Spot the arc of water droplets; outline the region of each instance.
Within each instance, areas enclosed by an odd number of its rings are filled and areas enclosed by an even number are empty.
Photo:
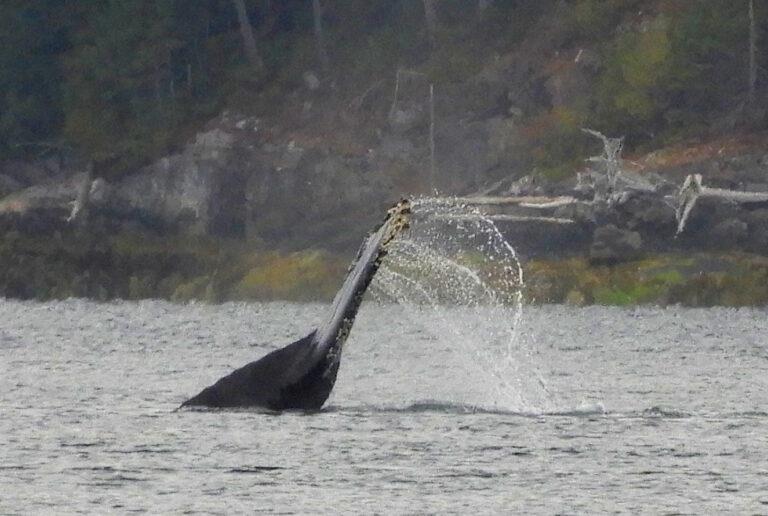
[[[402,304],[431,307],[457,341],[480,360],[464,360],[460,366],[478,368],[485,376],[489,375],[496,380],[487,386],[493,388],[499,397],[525,404],[523,380],[520,369],[523,365],[517,359],[522,351],[530,364],[532,351],[521,344],[519,337],[522,308],[523,271],[514,248],[505,240],[493,222],[478,212],[450,198],[424,198],[414,200],[412,229],[409,234],[395,241],[374,284],[374,290]],[[545,383],[536,367],[525,372],[535,374],[541,388],[550,396]],[[448,316],[451,307],[463,308],[467,318]],[[473,253],[474,262],[462,263],[462,253]],[[474,326],[471,319],[475,316],[480,326]],[[485,241],[478,244],[478,236]]]
[[[473,281],[476,286],[482,289],[492,302],[496,302],[496,295],[480,278],[477,274],[469,268],[454,261],[448,259],[425,246],[406,240],[404,240],[397,243],[401,245],[400,250],[410,257],[419,258],[423,255],[430,260],[435,260],[441,265],[445,267],[454,269],[458,272],[467,276]]]
[[[405,240],[401,242],[405,257],[409,260],[421,259],[432,263],[436,262],[449,272],[457,272],[469,278],[476,287],[480,288],[487,297],[487,303],[478,303],[474,308],[479,308],[484,305],[491,307],[498,303],[497,294],[486,285],[475,272],[465,266],[447,258],[432,250],[415,242]],[[490,368],[490,372],[506,387],[506,391],[499,391],[498,394],[508,395],[513,389],[513,385],[507,380],[509,371],[501,368],[499,363],[491,353],[481,348],[471,350],[485,360],[486,367]],[[392,271],[386,271],[393,276],[407,283],[424,296],[426,301],[431,305],[434,311],[438,312],[440,303],[417,281],[402,274]],[[512,360],[512,347],[514,339],[507,339],[505,359]],[[452,320],[446,319],[456,336],[462,332]],[[468,362],[476,367],[481,367],[477,361]],[[394,281],[387,281],[386,285],[394,285]],[[486,373],[489,369],[484,369]]]
[[[508,341],[507,348],[508,357],[511,358],[513,343],[520,341],[520,328],[523,314],[522,307],[522,289],[524,285],[523,270],[516,251],[512,246],[503,236],[496,225],[491,219],[484,215],[477,209],[473,207],[473,213],[486,223],[496,238],[505,248],[512,258],[515,265],[517,281],[520,287],[514,294],[516,298],[515,303],[517,308],[514,315],[512,330],[512,338]],[[545,380],[538,369],[534,369],[534,373],[537,377],[539,383],[547,395],[551,397],[551,394],[548,388]],[[525,351],[527,359],[531,359],[531,350],[526,347]],[[459,203],[454,199],[451,201],[466,210],[466,205]]]
[[[429,210],[441,209],[462,215],[475,217],[483,223],[485,230],[489,233],[487,237],[487,245],[493,247],[493,243],[498,243],[509,255],[513,265],[505,263],[503,268],[513,276],[516,287],[513,297],[514,312],[511,327],[511,335],[507,342],[505,359],[513,359],[513,345],[520,342],[520,329],[523,313],[523,295],[522,290],[524,286],[523,270],[517,253],[513,247],[503,236],[494,222],[475,207],[470,207],[453,197],[435,198],[417,198],[413,203],[413,208],[416,213],[422,206]],[[536,370],[540,382],[544,385],[544,380]],[[526,348],[526,356],[530,359],[532,354]],[[505,282],[509,287],[511,282]]]
[[[511,372],[503,367],[503,362],[499,362],[493,354],[480,347],[471,348],[462,338],[457,341],[481,360],[467,360],[462,365],[471,367],[481,374],[490,374],[502,385],[492,385],[498,398],[508,398],[512,401],[523,402],[520,392],[519,385],[515,386],[509,380]],[[389,294],[391,298],[397,299],[406,304],[422,304],[414,301],[413,297],[421,297],[434,312],[440,315],[441,304],[434,297],[420,282],[395,271],[384,270],[382,280],[379,286]],[[442,322],[448,327],[449,332],[461,338],[462,329],[458,323],[449,318],[444,317]],[[404,283],[408,288],[399,288],[398,283]],[[409,296],[408,291],[414,291],[418,296]],[[511,399],[513,393],[517,393],[516,400]]]
[[[479,212],[479,210],[475,210],[491,229],[494,234],[510,254],[516,267],[517,280],[520,287],[515,293],[517,307],[514,317],[512,333],[513,338],[508,341],[508,353],[511,358],[511,347],[514,342],[520,341],[520,328],[523,314],[522,307],[522,299],[523,294],[522,289],[524,285],[523,270],[516,251],[511,245],[503,236],[492,220]],[[539,369],[535,368],[533,371],[540,385],[548,397],[552,398],[552,394],[549,389],[546,382]],[[531,350],[525,345],[526,358],[531,359]]]
[[[494,387],[495,394],[499,397],[510,398],[513,392],[517,392],[517,403],[524,403],[518,389],[509,382],[506,373],[510,371],[503,370],[491,354],[481,349],[471,349],[474,353],[484,359],[482,362],[472,360],[466,361],[463,365],[468,365],[481,374],[490,373],[503,385]],[[386,292],[390,297],[407,303],[411,302],[411,298],[404,290],[397,287],[397,282],[401,281],[423,296],[435,312],[439,314],[439,304],[419,282],[400,273],[389,270],[380,271],[383,281],[377,286]],[[449,322],[453,335],[459,335],[460,331],[454,322]],[[444,322],[451,321],[447,318]],[[486,368],[490,366],[490,371]]]

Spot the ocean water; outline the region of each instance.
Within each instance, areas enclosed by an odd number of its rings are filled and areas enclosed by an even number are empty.
[[[768,514],[768,345],[765,310],[757,309],[611,308],[527,307],[511,341],[494,343],[482,330],[487,324],[512,324],[491,314],[435,307],[422,311],[415,308],[366,302],[346,346],[337,386],[325,409],[317,413],[264,414],[252,411],[174,411],[180,403],[231,370],[305,334],[324,316],[324,305],[270,304],[177,305],[157,301],[98,304],[79,300],[40,303],[0,301],[0,514],[222,514],[465,513],[572,514],[619,513]]]

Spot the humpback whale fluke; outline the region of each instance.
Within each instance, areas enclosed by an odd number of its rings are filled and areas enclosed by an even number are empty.
[[[329,319],[321,326],[302,338],[232,372],[185,402],[180,406],[227,407],[257,407],[272,410],[285,410],[289,409],[316,410],[320,409],[329,396],[336,380],[343,345],[350,331],[364,294],[384,257],[391,241],[409,225],[410,203],[403,199],[389,210],[383,223],[366,238],[348,271],[346,279],[335,297]]]

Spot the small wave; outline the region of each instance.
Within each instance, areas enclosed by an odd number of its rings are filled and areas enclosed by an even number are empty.
[[[432,400],[415,402],[404,406],[388,405],[375,405],[369,404],[357,406],[330,406],[324,409],[323,412],[330,413],[412,413],[416,414],[423,413],[456,414],[458,415],[479,414],[514,415],[518,416],[529,415],[526,413],[505,409],[484,407],[465,403],[433,401]]]
[[[667,473],[665,471],[657,470],[642,470],[637,472],[629,473],[631,475],[647,476],[658,475],[663,475]]]
[[[112,472],[121,471],[111,466],[103,466],[98,465],[94,466],[74,466],[67,469],[74,471],[93,471],[108,472]]]
[[[150,480],[146,478],[136,477],[127,475],[117,474],[110,478],[92,482],[79,482],[77,485],[89,487],[104,487],[108,488],[121,486],[126,483],[141,482],[149,482]]]
[[[121,474],[117,474],[108,481],[113,482],[146,482],[150,479],[145,478],[127,475]]]
[[[653,406],[642,411],[640,415],[647,418],[669,418],[674,419],[691,417],[691,414],[680,410],[658,406]]]
[[[289,410],[282,412],[259,407],[222,407],[188,406],[183,407],[178,407],[173,410],[172,413],[218,413],[222,412],[231,413],[238,413],[255,414],[276,416],[284,413],[295,413],[299,411]]]
[[[768,412],[760,411],[745,411],[743,412],[738,412],[727,414],[727,417],[732,418],[763,418],[768,417]]]
[[[464,472],[459,471],[442,474],[437,476],[443,478],[482,478],[486,479],[502,477],[507,475],[504,473],[496,473],[483,470],[473,470]]]
[[[565,409],[546,412],[541,415],[549,416],[560,416],[583,417],[601,415],[605,415],[608,413],[604,405],[600,402],[592,404],[585,404],[573,409]]]
[[[91,447],[102,446],[106,444],[105,442],[101,441],[97,441],[93,442],[83,442],[65,443],[61,443],[59,447],[65,448],[69,447],[80,448],[86,448]]]
[[[672,454],[673,457],[678,458],[694,458],[701,457],[705,456],[705,453],[700,452],[686,451],[688,452],[685,451],[681,452],[676,452]]]
[[[246,466],[244,467],[232,468],[227,471],[228,473],[245,474],[257,474],[271,471],[287,469],[279,466]]]
[[[571,409],[549,411],[530,409],[515,409],[499,407],[490,407],[466,403],[440,401],[434,400],[416,401],[404,406],[389,406],[367,405],[347,407],[343,406],[329,406],[322,412],[357,413],[363,412],[384,413],[437,413],[462,415],[475,414],[498,415],[524,417],[528,418],[549,416],[582,417],[601,415],[608,413],[602,403],[581,406]]]
[[[170,448],[166,448],[160,447],[156,448],[145,446],[137,446],[139,447],[124,449],[116,449],[108,450],[107,453],[122,454],[157,454],[174,453],[179,451],[178,449]]]
[[[425,412],[450,413],[466,414],[481,413],[499,413],[499,409],[489,409],[470,404],[428,400],[424,401],[415,402],[399,410],[399,411],[416,413]],[[507,412],[502,410],[501,412]]]
[[[529,456],[533,455],[533,452],[529,451],[514,451],[508,453],[509,456],[522,457]]]
[[[746,411],[716,414],[710,413],[695,414],[681,409],[656,405],[644,409],[624,411],[608,411],[602,402],[580,405],[573,408],[564,407],[552,410],[519,409],[468,403],[434,400],[422,400],[403,405],[383,405],[369,404],[345,406],[331,405],[317,411],[272,411],[261,408],[225,408],[185,407],[178,412],[219,412],[255,414],[269,416],[278,416],[284,413],[306,415],[336,413],[342,413],[362,415],[366,413],[437,413],[463,415],[478,414],[526,417],[588,417],[612,415],[618,417],[657,419],[681,419],[699,416],[723,418],[768,418],[768,412],[760,411]],[[89,446],[85,443],[72,443],[61,446]],[[141,452],[160,453],[164,450],[135,450]]]
[[[570,455],[579,455],[584,453],[576,448],[572,447],[550,447],[547,451],[553,452],[562,453]]]
[[[680,409],[655,405],[645,409],[632,411],[618,412],[613,414],[617,416],[631,418],[658,419],[678,419],[693,418],[716,419],[758,419],[768,417],[768,413],[759,411],[751,411],[720,413],[716,412],[689,412]]]

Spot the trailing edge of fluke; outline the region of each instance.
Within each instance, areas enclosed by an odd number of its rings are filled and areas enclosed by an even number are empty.
[[[410,204],[409,200],[401,200],[388,211],[383,223],[364,240],[356,258],[351,264],[344,282],[334,299],[328,320],[305,337],[274,351],[234,371],[183,403],[180,407],[205,407],[228,408],[243,407],[260,408],[277,411],[294,409],[303,410],[318,410],[326,402],[335,383],[340,362],[343,345],[350,331],[365,293],[393,239],[409,227]]]

